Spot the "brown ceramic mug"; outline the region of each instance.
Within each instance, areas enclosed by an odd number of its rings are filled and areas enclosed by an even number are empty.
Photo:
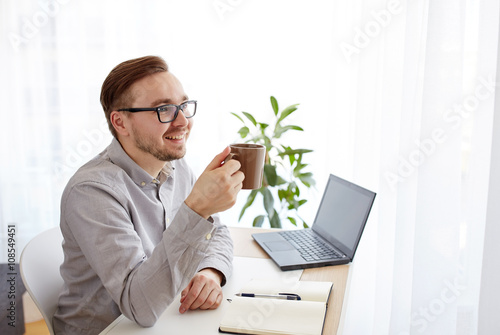
[[[244,173],[245,177],[242,189],[257,189],[262,186],[263,172],[266,149],[265,146],[258,144],[242,143],[230,144],[231,151],[230,154],[226,157],[225,162],[230,159],[234,159],[240,162],[241,166],[240,170]]]

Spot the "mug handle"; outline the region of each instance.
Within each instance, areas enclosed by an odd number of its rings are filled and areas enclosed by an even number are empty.
[[[234,158],[235,159],[237,159],[237,155],[233,153],[229,153],[226,157],[221,164],[223,165],[224,164],[228,161]]]

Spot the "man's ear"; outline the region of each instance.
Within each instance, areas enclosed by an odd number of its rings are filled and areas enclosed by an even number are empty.
[[[128,124],[127,116],[122,112],[116,111],[112,111],[110,115],[110,121],[117,133],[123,136],[127,136],[129,135],[129,131],[127,126]]]

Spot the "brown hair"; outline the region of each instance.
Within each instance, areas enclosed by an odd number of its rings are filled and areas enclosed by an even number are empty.
[[[101,90],[100,101],[102,106],[112,135],[116,138],[117,134],[111,122],[110,117],[111,112],[120,108],[127,108],[130,103],[132,103],[129,89],[133,83],[147,76],[155,73],[168,71],[168,66],[162,58],[157,56],[145,56],[123,62],[113,68],[104,81]]]

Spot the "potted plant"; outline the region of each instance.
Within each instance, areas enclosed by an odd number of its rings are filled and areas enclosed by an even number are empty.
[[[239,215],[239,221],[260,194],[263,202],[265,213],[255,217],[253,221],[253,227],[261,227],[267,219],[271,228],[281,228],[284,219],[296,226],[300,223],[304,227],[308,227],[307,223],[301,218],[298,212],[299,208],[306,203],[307,199],[301,198],[301,188],[311,188],[315,183],[312,173],[304,171],[308,165],[302,160],[305,154],[313,151],[309,149],[297,149],[279,143],[283,135],[289,131],[304,131],[301,127],[294,125],[285,125],[284,122],[287,117],[297,110],[298,104],[291,105],[280,111],[277,100],[271,95],[270,99],[274,118],[273,124],[258,122],[252,114],[243,111],[241,114],[231,113],[244,124],[238,131],[240,137],[247,143],[255,143],[264,145],[266,149],[263,184],[261,188],[251,191]]]

